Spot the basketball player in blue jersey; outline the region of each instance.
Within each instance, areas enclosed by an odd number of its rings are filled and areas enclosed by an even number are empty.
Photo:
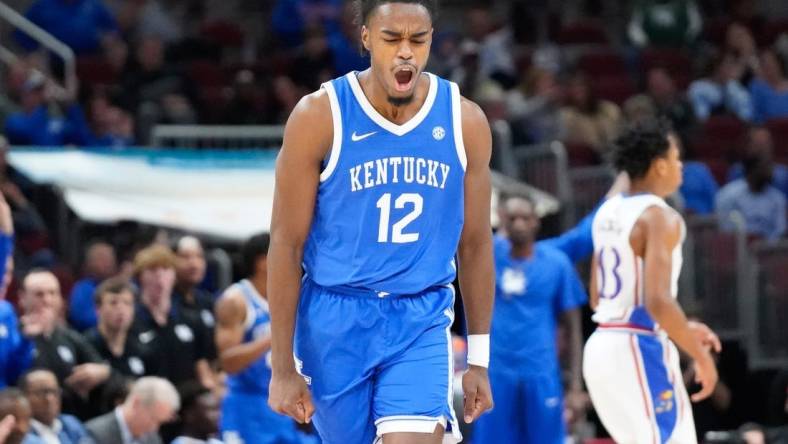
[[[243,246],[242,255],[247,277],[228,288],[218,301],[215,309],[217,322],[215,336],[222,368],[228,373],[227,384],[228,392],[221,404],[220,429],[222,440],[227,444],[293,444],[301,442],[292,419],[276,414],[268,408],[267,403],[271,370],[269,364],[271,337],[266,288],[267,277],[266,256],[269,244],[269,235],[262,234],[251,237]]]
[[[569,390],[574,398],[582,397],[581,363],[582,331],[580,308],[587,300],[584,289],[568,256],[545,241],[535,242],[540,223],[533,201],[526,196],[507,196],[501,203],[501,224],[508,238],[497,235],[495,241],[496,296],[491,333],[491,364],[490,377],[496,404],[494,409],[480,418],[474,430],[473,444],[522,443],[563,443],[565,438],[563,390],[556,346],[558,322],[563,318],[566,322],[569,337],[570,373]]]
[[[272,374],[269,401],[274,410],[313,424],[327,444],[437,443],[462,439],[452,405],[452,363],[450,329],[453,319],[454,290],[451,284],[458,269],[469,329],[468,370],[462,378],[465,395],[464,421],[471,422],[493,405],[487,374],[493,283],[489,165],[491,138],[488,123],[478,106],[460,97],[458,86],[423,71],[429,54],[435,5],[433,1],[356,0],[363,47],[370,54],[371,68],[326,82],[320,90],[303,98],[289,118],[277,166],[269,258],[269,295],[272,325]]]
[[[648,120],[628,129],[616,143],[613,152],[615,167],[628,173],[631,182],[629,192],[608,199],[597,211],[592,226],[594,249],[591,278],[591,305],[595,312],[593,319],[599,325],[587,342],[584,354],[583,373],[592,402],[602,422],[615,441],[623,443],[695,443],[696,439],[689,398],[683,383],[676,344],[694,360],[696,380],[703,388],[691,398],[698,402],[711,394],[717,381],[717,371],[709,350],[720,351],[720,342],[716,335],[702,323],[688,322],[676,299],[678,286],[677,282],[682,262],[682,245],[686,229],[681,215],[667,205],[663,199],[677,190],[681,182],[682,169],[676,137],[657,120]]]

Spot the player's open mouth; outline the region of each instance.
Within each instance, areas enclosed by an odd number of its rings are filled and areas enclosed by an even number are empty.
[[[395,87],[398,92],[403,92],[410,91],[412,87],[415,80],[415,72],[412,67],[406,66],[396,70],[394,74],[396,83]]]

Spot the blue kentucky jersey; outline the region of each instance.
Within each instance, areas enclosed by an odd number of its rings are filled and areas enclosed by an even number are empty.
[[[413,294],[434,286],[452,282],[456,273],[454,258],[462,229],[464,213],[463,190],[465,158],[460,117],[460,94],[455,84],[426,73],[431,84],[425,102],[415,116],[403,125],[395,124],[381,116],[372,106],[363,93],[355,71],[324,84],[331,106],[334,129],[333,145],[321,175],[311,229],[304,250],[304,266],[308,277],[322,287],[347,287],[397,294]]]
[[[267,302],[256,290],[248,280],[244,279],[233,285],[243,293],[247,309],[243,342],[248,343],[260,337],[270,334],[270,316]],[[228,376],[227,384],[230,391],[250,394],[262,394],[267,396],[271,376],[270,359],[270,351],[267,351],[247,368],[238,373]]]

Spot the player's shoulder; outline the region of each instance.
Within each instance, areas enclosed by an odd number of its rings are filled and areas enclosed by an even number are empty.
[[[329,96],[325,88],[319,88],[319,89],[303,96],[297,103],[292,112],[288,121],[288,125],[292,122],[319,123],[324,121],[331,124],[331,110]]]
[[[649,231],[656,231],[670,233],[679,236],[681,232],[683,223],[683,218],[678,211],[667,205],[652,205],[644,210],[638,220],[638,223],[644,224]]]
[[[460,107],[463,127],[478,125],[489,126],[485,113],[478,104],[464,96],[460,96]]]
[[[223,292],[217,301],[214,310],[216,315],[220,322],[229,319],[237,319],[245,313],[246,309],[246,303],[244,295],[239,285],[232,285]]]

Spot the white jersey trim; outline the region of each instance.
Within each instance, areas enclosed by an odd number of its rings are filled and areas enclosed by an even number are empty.
[[[342,120],[340,108],[336,92],[331,82],[326,82],[321,86],[326,90],[329,100],[331,110],[333,126],[333,140],[328,162],[325,168],[321,173],[319,178],[320,182],[324,182],[330,177],[337,166],[341,149],[343,133]]]
[[[425,72],[429,79],[430,83],[426,99],[421,108],[410,120],[401,125],[395,124],[381,115],[372,105],[364,93],[356,76],[356,72],[351,72],[346,75],[349,84],[357,101],[367,116],[382,128],[398,136],[402,136],[414,129],[426,118],[432,108],[437,95],[438,85],[437,79],[433,74]]]
[[[453,82],[450,83],[451,91],[452,115],[452,123],[454,135],[455,145],[458,157],[463,170],[466,170],[467,158],[463,137],[461,110],[461,97],[458,85]]]

